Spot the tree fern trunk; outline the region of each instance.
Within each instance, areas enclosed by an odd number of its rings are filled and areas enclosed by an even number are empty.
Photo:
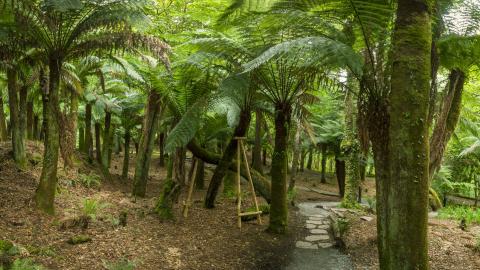
[[[122,171],[122,179],[127,180],[128,178],[129,167],[130,149],[130,136],[131,138],[130,130],[126,130],[125,132],[124,139],[124,155]]]
[[[27,109],[27,137],[29,140],[33,140],[34,138],[33,128],[34,126],[34,112],[33,114],[34,105],[32,101],[28,101],[26,105]]]
[[[54,213],[54,200],[57,183],[57,170],[59,151],[59,124],[57,120],[57,117],[60,112],[59,103],[59,93],[60,72],[61,62],[57,59],[51,59],[49,65],[49,84],[45,110],[46,122],[45,139],[44,143],[45,147],[43,158],[43,163],[42,172],[40,177],[40,181],[35,193],[35,200],[37,208],[47,213],[52,214]]]
[[[275,233],[282,234],[286,232],[288,223],[287,190],[287,176],[288,164],[287,157],[288,151],[287,147],[288,143],[288,127],[290,119],[291,108],[286,104],[277,104],[275,110],[275,139],[274,150],[272,155],[271,178],[272,179],[271,190],[272,199],[271,199],[269,231]]]
[[[386,253],[387,261],[380,261],[381,269],[428,269],[428,243],[427,238],[429,171],[428,123],[427,122],[428,112],[431,65],[430,59],[432,34],[431,27],[432,21],[430,16],[432,1],[428,0],[399,0],[392,44],[393,42],[391,90],[389,97],[389,113],[390,117],[389,134],[389,147],[390,175],[391,181],[384,191],[389,193],[388,204],[387,242],[384,250],[379,250],[380,253]]]
[[[224,151],[223,155],[215,170],[210,182],[205,199],[205,208],[213,208],[215,204],[215,200],[219,190],[222,180],[228,171],[237,150],[237,143],[238,141],[233,138],[238,137],[242,137],[246,134],[248,127],[250,123],[251,116],[249,111],[241,111],[240,116],[239,123],[235,129],[233,135]]]
[[[26,167],[26,157],[23,133],[22,134],[21,128],[22,128],[19,109],[17,77],[16,71],[8,68],[7,73],[7,84],[9,100],[10,116],[11,135],[13,152],[13,157],[15,162],[18,167],[22,169]]]
[[[197,169],[195,173],[195,188],[199,190],[203,190],[205,187],[204,179],[205,177],[205,162],[202,160],[197,158],[198,166],[197,164]]]
[[[0,95],[0,141],[4,141],[8,139],[7,129],[6,122],[6,118],[4,108],[3,99]]]
[[[135,196],[144,197],[146,193],[146,188],[151,157],[153,151],[154,141],[160,108],[160,96],[156,92],[152,90],[149,95],[144,120],[141,138],[136,160],[134,183],[132,194]]]
[[[92,128],[91,123],[92,125],[92,105],[89,101],[85,106],[85,152],[88,156],[89,161],[92,162],[94,158],[93,155],[93,145]]]
[[[96,161],[99,163],[97,164],[102,164],[102,158],[101,139],[101,124],[96,122],[94,125],[95,133],[95,141],[96,147],[95,145],[96,157]]]
[[[321,183],[326,183],[326,171],[327,153],[327,145],[325,144],[321,144],[321,179]]]

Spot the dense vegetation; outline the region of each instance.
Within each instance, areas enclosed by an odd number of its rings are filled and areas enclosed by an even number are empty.
[[[247,137],[254,188],[270,205],[268,231],[277,234],[287,233],[289,200],[294,199],[297,170],[315,167],[323,173],[319,181],[324,182],[328,164],[333,163],[343,207],[359,208],[361,186],[368,174],[376,178],[376,207],[380,269],[428,269],[427,221],[429,209],[438,210],[452,195],[473,198],[475,207],[480,197],[480,140],[479,97],[476,91],[479,85],[478,60],[480,56],[479,22],[480,8],[475,1],[447,0],[323,0],[231,1],[62,0],[0,0],[0,141],[11,141],[12,156],[19,170],[29,170],[25,145],[28,140],[44,141],[42,172],[34,196],[35,208],[47,214],[54,215],[59,158],[68,169],[81,162],[96,164],[101,168],[103,179],[110,179],[112,152],[124,151],[122,179],[129,179],[130,145],[135,145],[136,154],[132,196],[144,197],[148,190],[149,171],[153,152],[158,144],[161,164],[168,172],[154,210],[162,220],[175,218],[172,209],[192,180],[199,189],[206,187],[204,206],[213,209],[221,186],[237,170],[235,165],[238,137]],[[204,184],[205,164],[216,165],[212,177]],[[190,154],[198,170],[186,172],[187,158]],[[87,178],[88,185],[100,180]],[[247,173],[243,168],[239,173],[247,179]]]

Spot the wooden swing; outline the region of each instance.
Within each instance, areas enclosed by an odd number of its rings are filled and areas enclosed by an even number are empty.
[[[243,137],[236,137],[233,139],[237,140],[237,172],[236,176],[237,196],[237,216],[238,228],[241,229],[242,223],[241,217],[246,216],[256,215],[257,217],[258,224],[262,224],[261,216],[262,212],[259,208],[251,175],[247,157],[243,142],[247,138]],[[241,182],[240,166],[241,168],[242,155],[244,160],[244,165],[246,170],[250,188],[252,195],[252,200],[255,207],[255,211],[251,212],[242,212],[241,209],[242,202],[241,189],[240,180]],[[186,201],[183,202],[183,216],[185,219],[188,215],[188,209],[191,205],[191,199],[193,191],[194,185],[194,176],[190,180],[188,193]],[[199,162],[195,162],[194,169],[193,171],[196,172],[198,163]]]

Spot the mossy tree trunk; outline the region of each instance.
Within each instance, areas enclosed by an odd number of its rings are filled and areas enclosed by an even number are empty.
[[[135,196],[144,197],[146,193],[146,188],[151,158],[153,150],[156,130],[158,124],[158,120],[160,112],[160,98],[159,94],[152,90],[149,95],[144,120],[143,127],[137,154],[134,178],[134,184],[132,194]]]
[[[263,174],[262,155],[262,127],[263,117],[262,113],[258,108],[255,112],[255,139],[254,146],[252,150],[252,168]]]
[[[85,146],[84,148],[85,152],[88,156],[89,161],[92,162],[94,158],[93,155],[93,146],[92,125],[92,104],[91,102],[87,102],[85,106]]]
[[[203,190],[205,187],[205,180],[204,182],[205,174],[205,162],[202,160],[198,158],[197,157],[198,166],[197,164],[197,169],[195,173],[195,180],[194,178],[195,184],[195,188],[199,190]]]
[[[246,134],[251,118],[249,110],[243,110],[240,114],[239,122],[237,126],[234,131],[233,135],[224,151],[221,159],[215,170],[210,182],[205,199],[205,208],[213,208],[215,204],[215,200],[222,182],[222,180],[228,171],[237,150],[237,141],[234,137],[242,137]]]
[[[106,110],[105,113],[104,125],[103,136],[103,141],[101,155],[101,163],[104,174],[108,176],[109,174],[109,157],[111,149],[112,139],[112,130],[111,119],[112,115],[111,112]]]
[[[321,149],[321,183],[326,183],[326,171],[327,153],[327,145],[324,143],[322,143],[320,147]]]
[[[275,233],[282,234],[287,231],[288,219],[287,194],[287,179],[288,161],[287,159],[288,151],[287,147],[288,143],[288,127],[290,123],[291,112],[291,108],[289,104],[277,104],[275,107],[275,137],[274,150],[272,155],[271,178],[271,194],[270,221],[268,231]]]
[[[69,168],[73,168],[73,158],[76,146],[77,121],[78,113],[78,96],[73,90],[70,94],[70,100],[69,104],[68,109],[66,108],[64,112],[59,114],[57,118],[61,119],[62,127],[60,130],[60,149],[62,157],[64,161],[64,166]]]
[[[337,181],[339,192],[340,197],[343,198],[345,193],[345,178],[346,174],[345,167],[345,161],[337,157],[335,157],[335,173]]]
[[[446,94],[443,100],[442,108],[437,119],[436,120],[434,129],[430,139],[430,150],[429,173],[431,179],[440,166],[446,146],[452,135],[458,122],[459,117],[461,110],[462,96],[465,80],[465,73],[458,69],[455,69],[450,71]]]
[[[83,152],[85,149],[85,131],[83,127],[80,127],[78,130],[78,135],[79,135],[78,139],[79,143],[79,150]]]
[[[312,169],[313,157],[313,148],[311,147],[308,152],[307,167],[307,169],[311,170]]]
[[[159,165],[160,167],[164,167],[165,165],[165,155],[164,151],[165,143],[165,133],[161,132],[158,136],[159,138],[158,142],[159,144],[159,155],[160,153],[159,160]]]
[[[185,181],[184,166],[184,158],[185,148],[177,148],[173,157],[173,161],[171,165],[173,170],[173,177],[167,177],[163,186],[163,189],[157,202],[156,211],[161,219],[173,219],[173,205],[177,202],[183,186]]]
[[[101,139],[101,124],[96,122],[95,122],[94,126],[95,132],[95,146],[96,156],[96,160],[100,165],[102,162],[102,158]]]
[[[27,101],[26,108],[27,106],[27,137],[29,140],[33,140],[34,138],[34,132],[33,134],[34,126],[34,112],[33,114],[34,105],[32,101]]]
[[[18,96],[18,91],[17,74],[15,70],[8,68],[7,71],[7,80],[8,96],[10,112],[10,122],[11,136],[13,152],[13,157],[16,164],[19,168],[24,169],[26,166],[26,156],[24,139],[24,132],[22,132],[22,125],[20,117],[20,111]]]
[[[0,94],[0,141],[4,141],[8,139],[8,136],[6,122],[6,118],[5,114],[3,100],[3,98]]]
[[[19,111],[20,127],[21,137],[23,138],[23,142],[25,145],[25,141],[27,138],[27,131],[28,127],[27,122],[27,103],[28,91],[28,87],[24,85],[23,84],[20,88],[19,97]]]
[[[355,124],[356,120],[355,113],[355,105],[353,101],[353,94],[349,91],[348,91],[345,98],[345,133],[341,148],[345,156],[345,167],[346,171],[345,188],[345,192],[342,203],[343,207],[353,207],[357,205],[359,188],[360,186],[360,173],[359,169],[360,159],[360,147]]]
[[[56,117],[60,114],[59,101],[59,88],[61,61],[58,59],[52,58],[49,63],[49,80],[48,95],[46,95],[46,107],[44,107],[46,120],[44,119],[46,125],[44,145],[43,166],[39,184],[36,190],[34,198],[38,209],[50,214],[54,214],[54,201],[57,183],[57,168],[59,153],[59,124]]]
[[[300,128],[297,124],[297,129],[295,133],[295,135],[293,147],[293,153],[291,170],[290,174],[290,178],[288,187],[288,191],[292,191],[294,189],[296,180],[297,173],[299,165],[301,141],[300,134]]]
[[[433,1],[427,0],[399,0],[393,37],[392,74],[389,98],[389,114],[390,118],[389,129],[389,176],[390,180],[382,192],[388,193],[387,216],[379,216],[380,220],[387,219],[386,239],[385,246],[379,249],[380,268],[400,270],[405,269],[428,269],[428,245],[427,232],[428,210],[429,170],[428,115],[431,63],[431,57],[432,22],[430,14]]]
[[[33,132],[34,136],[33,134],[35,140],[39,140],[40,138],[41,128],[39,128],[40,123],[40,119],[38,115],[34,114]]]
[[[124,137],[124,155],[122,171],[122,179],[127,180],[128,178],[129,167],[130,149],[130,141],[131,135],[130,130],[127,129],[125,132]]]

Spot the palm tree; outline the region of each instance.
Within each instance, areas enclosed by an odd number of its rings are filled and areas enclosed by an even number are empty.
[[[48,67],[49,73],[48,99],[44,107],[46,119],[45,148],[42,172],[39,185],[36,191],[35,200],[38,208],[48,213],[54,213],[54,201],[57,179],[57,170],[59,139],[59,124],[57,120],[60,113],[59,105],[60,101],[59,92],[62,65],[65,61],[103,50],[118,49],[124,47],[128,49],[141,45],[150,49],[162,57],[166,47],[163,42],[140,35],[132,31],[132,24],[146,18],[141,9],[142,2],[137,0],[124,1],[120,0],[110,1],[86,1],[74,0],[66,2],[58,1],[28,1],[18,0],[13,2],[13,18],[19,34],[27,39],[43,53],[44,61]]]

